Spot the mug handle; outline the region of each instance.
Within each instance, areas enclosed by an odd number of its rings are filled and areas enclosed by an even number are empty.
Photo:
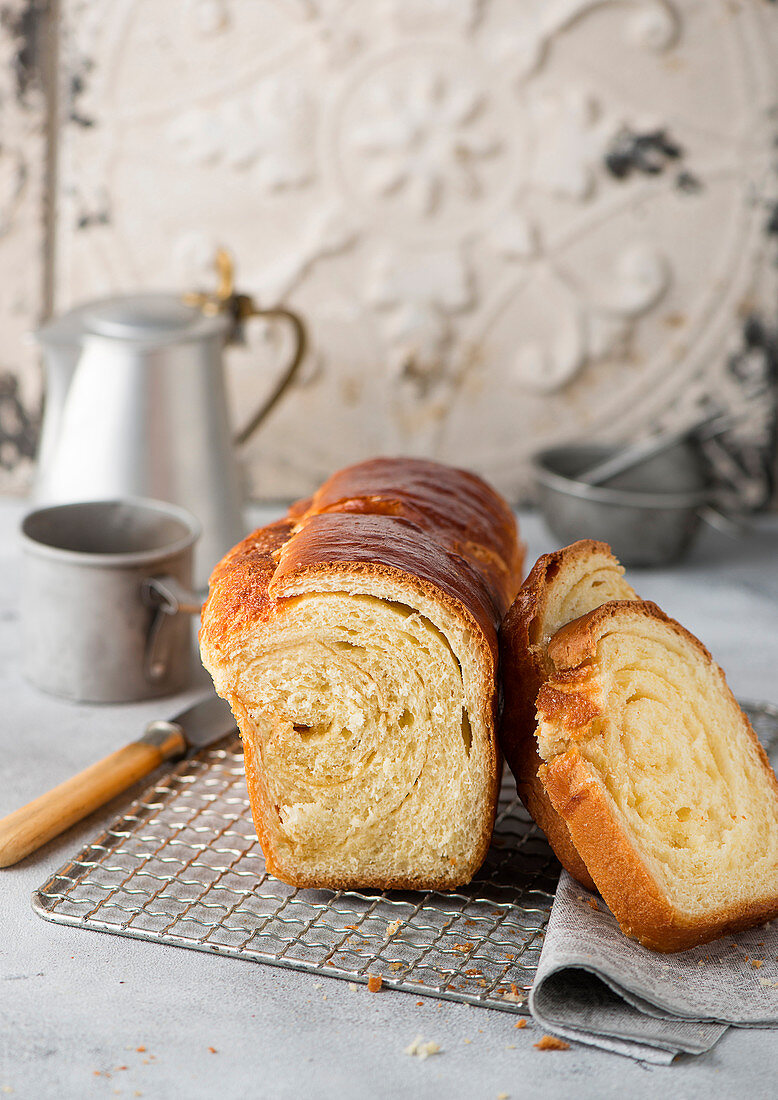
[[[307,336],[305,327],[300,317],[290,310],[280,307],[268,309],[261,309],[254,307],[248,312],[247,317],[281,318],[291,326],[295,342],[294,351],[274,390],[258,409],[244,427],[233,436],[233,443],[237,446],[243,445],[256,431],[290,387],[295,379],[307,349]]]
[[[142,599],[145,604],[155,609],[146,643],[144,658],[144,670],[146,678],[150,683],[155,683],[162,679],[167,670],[170,656],[165,626],[171,617],[180,614],[199,615],[202,609],[202,601],[196,593],[187,588],[175,577],[168,575],[146,578],[142,584]]]

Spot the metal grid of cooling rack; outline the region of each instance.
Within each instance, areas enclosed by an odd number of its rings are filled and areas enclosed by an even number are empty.
[[[554,896],[559,867],[545,840],[517,800],[512,779],[504,780],[492,844],[484,867],[472,884],[453,893],[301,890],[290,887],[267,874],[246,797],[241,744],[236,736],[184,762],[131,806],[128,812],[55,874],[33,896],[33,907],[42,917],[56,922],[225,955],[364,983],[379,973],[385,986],[419,995],[439,997],[524,1014]],[[778,707],[754,703],[745,707],[768,751],[778,749]]]

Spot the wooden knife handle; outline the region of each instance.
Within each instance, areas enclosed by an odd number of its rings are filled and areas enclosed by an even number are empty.
[[[185,753],[187,745],[181,728],[172,722],[154,722],[148,727],[144,737],[123,747],[0,820],[0,868],[13,865],[151,772],[164,761]]]

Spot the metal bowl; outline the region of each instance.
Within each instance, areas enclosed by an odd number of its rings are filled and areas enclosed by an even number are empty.
[[[629,566],[658,566],[679,559],[689,548],[700,524],[700,511],[708,500],[708,483],[704,463],[696,448],[691,443],[682,443],[619,475],[606,485],[590,486],[576,477],[621,448],[595,444],[575,444],[548,449],[536,454],[532,461],[540,508],[552,533],[564,544],[583,538],[591,538],[607,542],[621,562]]]

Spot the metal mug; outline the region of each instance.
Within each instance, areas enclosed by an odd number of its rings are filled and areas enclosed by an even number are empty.
[[[21,529],[24,558],[21,618],[24,675],[42,690],[76,701],[108,703],[141,700],[168,694],[186,687],[194,672],[190,614],[199,613],[201,603],[191,592],[194,546],[200,534],[199,522],[189,512],[177,506],[144,498],[55,505],[35,510],[24,518]]]

